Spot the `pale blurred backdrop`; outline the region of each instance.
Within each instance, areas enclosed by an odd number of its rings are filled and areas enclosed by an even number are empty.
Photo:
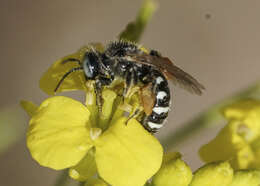
[[[247,86],[260,78],[259,72],[260,66],[260,21],[260,1],[256,0],[247,1],[243,0],[160,0],[159,8],[146,30],[141,41],[144,46],[158,50],[164,55],[174,59],[177,65],[194,76],[206,86],[206,91],[201,97],[192,95],[178,88],[173,88],[173,108],[166,125],[158,134],[159,138],[171,132],[182,123],[217,101]],[[47,0],[43,1],[23,0],[1,0],[0,9],[0,48],[0,86],[0,109],[13,105],[17,107],[21,99],[32,100],[38,104],[47,97],[39,88],[38,81],[44,71],[56,60],[66,55],[74,52],[82,46],[90,42],[101,42],[106,43],[114,39],[130,20],[133,20],[141,4],[139,0],[124,1],[116,0]],[[0,154],[0,186],[52,186],[58,172],[40,166],[32,159],[25,145],[25,131],[28,124],[28,116],[21,109],[22,119],[11,126],[21,132],[15,143]],[[181,152],[185,160],[194,170],[202,165],[197,154],[199,147],[215,136],[219,128],[205,131],[173,149]],[[1,126],[7,123],[0,123]]]

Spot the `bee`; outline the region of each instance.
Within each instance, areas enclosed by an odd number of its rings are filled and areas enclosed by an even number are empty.
[[[107,45],[106,49],[102,52],[93,49],[85,53],[82,60],[71,58],[65,60],[61,63],[74,62],[78,63],[79,67],[73,68],[64,75],[56,86],[55,91],[56,92],[66,77],[73,72],[78,71],[83,71],[86,80],[95,80],[95,92],[97,97],[96,101],[99,109],[102,109],[102,99],[101,94],[103,86],[110,86],[116,79],[122,79],[124,83],[123,97],[127,96],[132,86],[136,85],[140,87],[142,104],[144,109],[144,115],[141,120],[143,127],[150,132],[153,133],[157,132],[163,125],[168,115],[171,101],[171,95],[168,80],[178,85],[192,93],[199,95],[201,95],[204,88],[196,79],[176,66],[169,58],[163,56],[158,52],[154,50],[148,51],[136,44],[125,41],[116,41]]]

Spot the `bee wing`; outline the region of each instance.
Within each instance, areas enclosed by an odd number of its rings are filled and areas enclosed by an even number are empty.
[[[171,67],[167,68],[167,69],[166,73],[168,74],[169,73],[170,78],[168,78],[174,82],[172,83],[179,85],[180,87],[185,89],[192,93],[199,95],[201,95],[203,90],[206,88],[193,77],[187,73],[185,72],[181,69],[173,64],[172,63]]]
[[[180,87],[185,89],[192,93],[199,95],[203,94],[202,93],[202,90],[205,89],[203,85],[190,75],[175,65],[174,65],[172,61],[169,60],[169,58],[163,57],[152,56],[147,54],[143,54],[138,56],[132,57],[139,63],[140,63],[152,66],[156,68],[162,72],[165,75],[167,79],[172,80],[172,82],[176,85],[180,86]]]

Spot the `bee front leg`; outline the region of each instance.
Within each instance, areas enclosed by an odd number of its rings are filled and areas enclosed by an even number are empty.
[[[95,84],[96,101],[96,104],[98,107],[99,114],[103,113],[102,112],[102,107],[103,103],[102,96],[102,81],[101,83],[100,79],[96,79]]]
[[[123,100],[126,96],[127,98],[127,95],[131,86],[132,82],[131,78],[132,80],[131,76],[132,77],[131,73],[132,74],[131,72],[128,72],[126,76],[125,84],[123,92]]]
[[[98,106],[98,110],[101,115],[102,111],[102,107],[103,105],[102,92],[103,86],[107,86],[107,85],[111,84],[112,80],[113,79],[105,78],[99,77],[101,78],[97,78],[95,81],[95,85],[96,101],[96,105]]]

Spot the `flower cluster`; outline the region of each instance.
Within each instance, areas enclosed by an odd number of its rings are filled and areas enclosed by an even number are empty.
[[[228,121],[228,123],[219,133],[216,138],[211,141],[207,144],[202,147],[199,152],[202,159],[206,162],[211,162],[223,160],[229,160],[233,168],[238,169],[256,168],[260,168],[260,101],[251,99],[246,99],[227,106],[223,109],[223,113],[225,117]]]
[[[179,153],[171,153],[165,155],[161,168],[152,179],[151,185],[156,186],[170,186],[174,185],[179,186],[236,186],[258,186],[260,183],[260,171],[255,170],[239,171],[234,171],[228,162],[224,161],[222,162],[218,162],[207,164],[199,169],[193,174],[188,166],[182,161]]]
[[[78,64],[72,63],[63,64],[62,61],[72,57],[80,60],[85,52],[92,47],[100,51],[104,50],[101,44],[92,44],[84,47],[74,54],[66,57],[54,63],[43,76],[40,81],[41,90],[52,96],[38,106],[29,101],[22,101],[22,105],[31,118],[27,134],[27,145],[32,156],[40,165],[57,170],[68,169],[69,177],[85,183],[85,186],[103,186],[107,185],[120,186],[140,186],[144,185],[161,186],[169,186],[173,185],[180,186],[242,186],[246,185],[255,186],[260,185],[260,170],[235,171],[239,168],[259,167],[260,143],[259,137],[260,121],[260,102],[249,100],[237,103],[228,107],[224,111],[225,116],[229,119],[229,123],[213,141],[203,147],[200,151],[200,155],[206,162],[221,161],[217,163],[210,163],[199,169],[193,174],[190,168],[181,158],[179,153],[164,153],[161,145],[155,137],[144,129],[138,121],[134,119],[129,120],[124,116],[125,112],[132,114],[137,109],[143,109],[139,98],[138,87],[133,87],[128,97],[123,100],[119,93],[122,87],[121,83],[111,88],[104,88],[102,95],[103,102],[100,114],[96,104],[96,95],[94,89],[94,82],[86,81],[82,73],[76,72],[70,75],[59,88],[58,92],[77,90],[83,90],[86,96],[84,104],[71,98],[63,96],[54,96],[54,90],[63,75]]]

